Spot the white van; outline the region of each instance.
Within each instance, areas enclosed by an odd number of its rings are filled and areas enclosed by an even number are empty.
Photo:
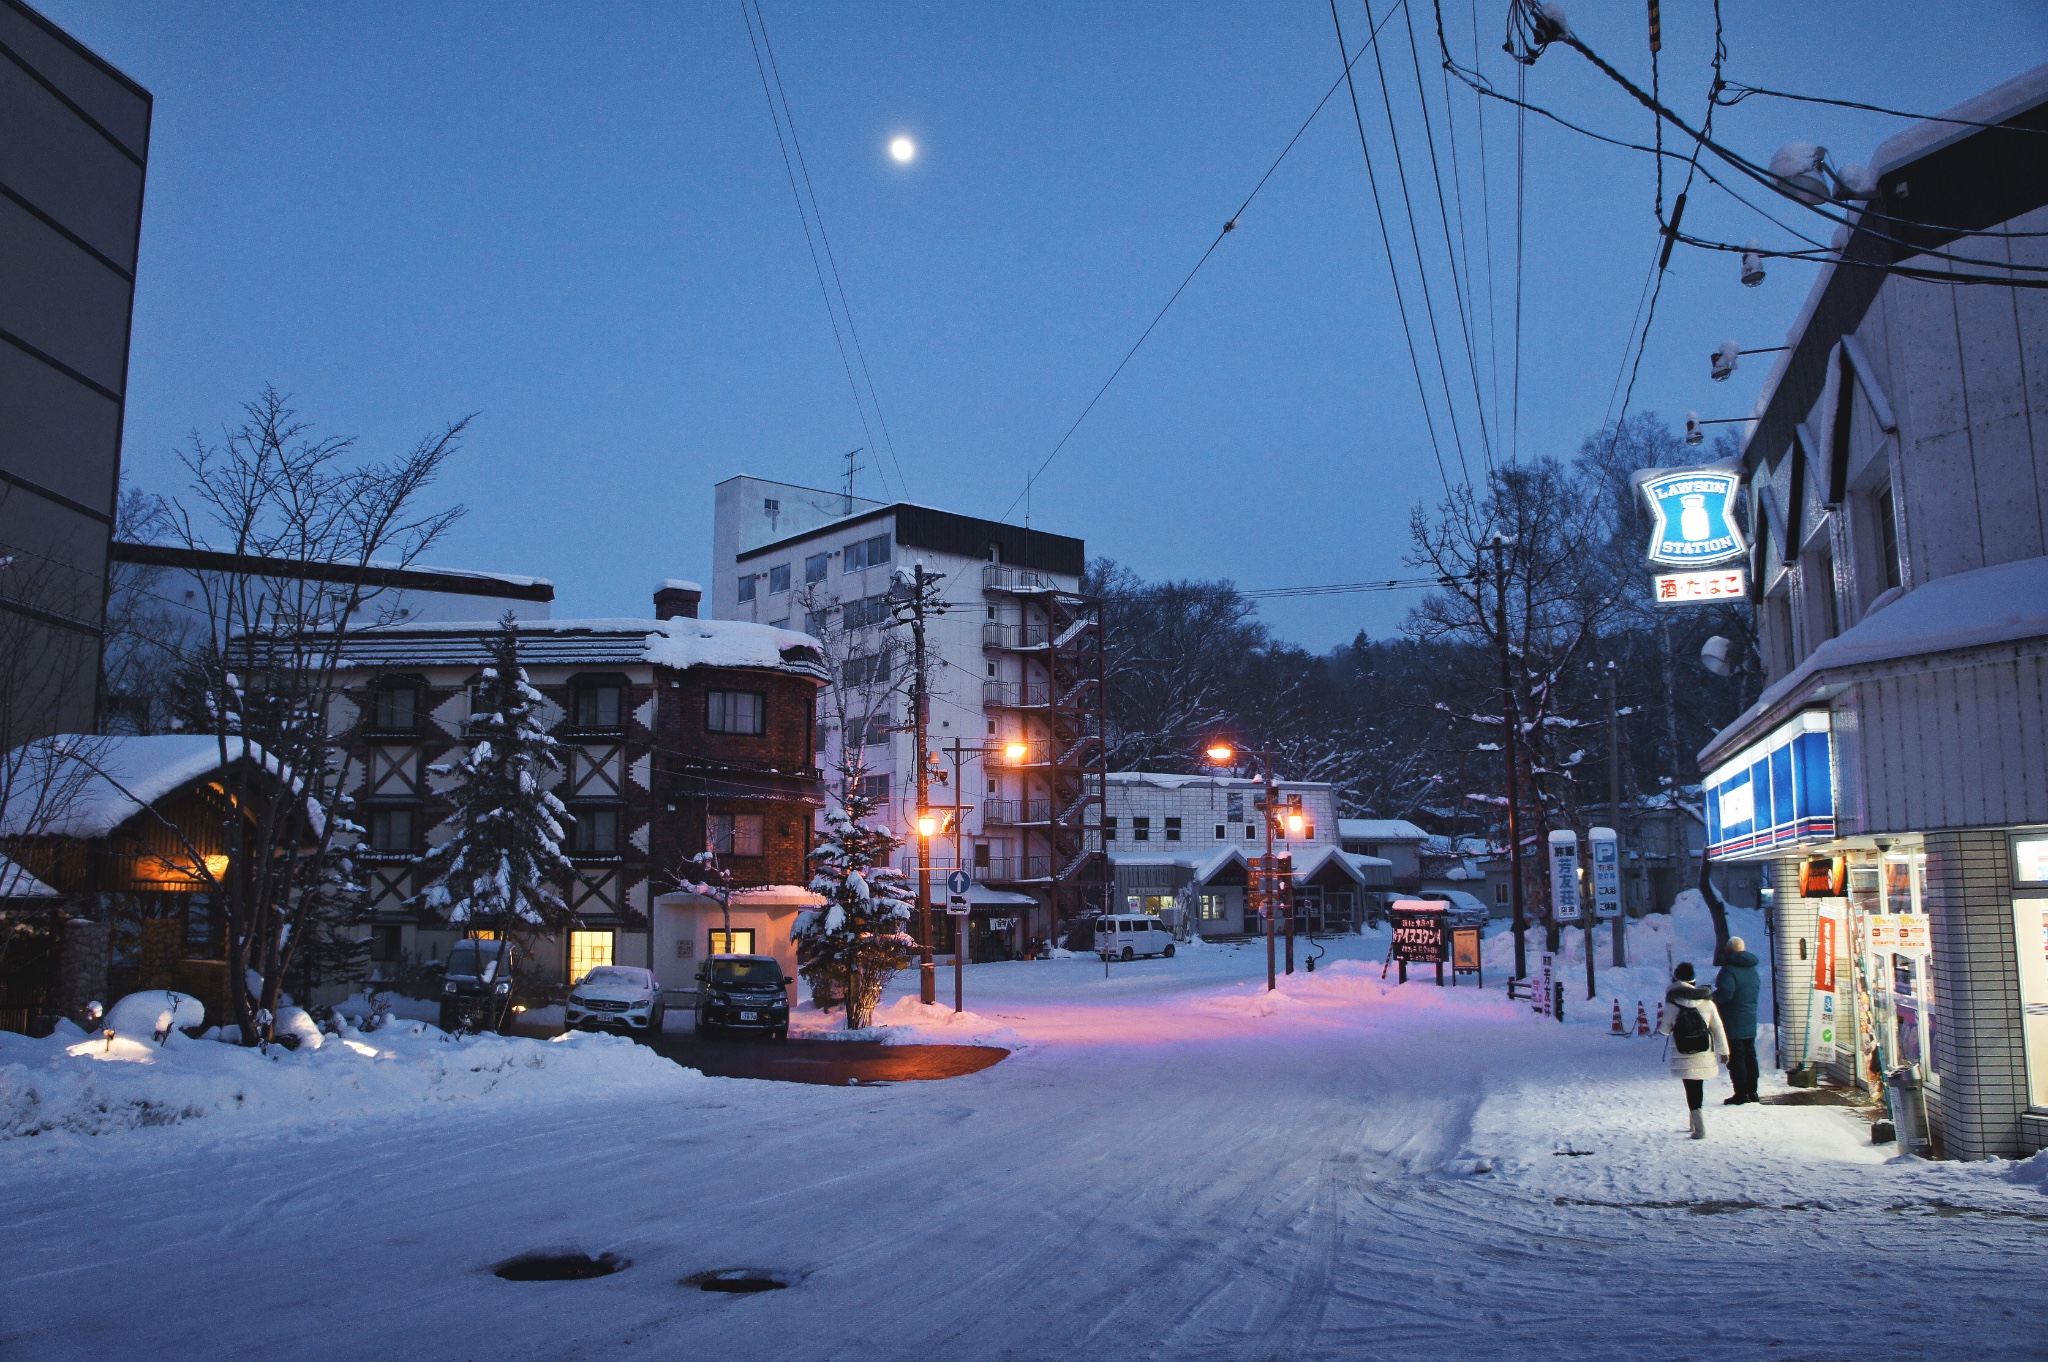
[[[1176,953],[1173,935],[1167,924],[1158,917],[1142,915],[1106,916],[1095,920],[1095,951],[1106,959],[1115,958],[1128,961],[1138,956],[1159,955],[1170,958]]]

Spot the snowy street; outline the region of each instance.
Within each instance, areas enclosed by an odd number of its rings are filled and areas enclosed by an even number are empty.
[[[1488,991],[1379,981],[1383,936],[1365,936],[1265,995],[1262,950],[1214,946],[1104,970],[1095,958],[971,968],[972,1022],[946,1031],[1008,1031],[1021,1049],[966,1078],[865,1089],[675,1076],[575,1102],[522,1094],[330,1124],[318,1114],[237,1126],[236,1113],[95,1136],[56,1134],[1,1142],[0,1357],[783,1358],[1801,1357],[2040,1356],[2048,1297],[2016,1286],[2048,1270],[2048,1169],[2029,1164],[1890,1163],[1848,1112],[1820,1107],[1719,1107],[1726,1082],[1710,1083],[1707,1143],[1684,1140],[1682,1097],[1658,1059],[1661,1041],[1609,1038],[1604,1019],[1558,1027]],[[510,1283],[489,1269],[520,1252],[565,1247],[622,1254],[632,1266],[598,1281]],[[678,1283],[692,1273],[743,1266],[782,1274],[789,1290],[711,1295]]]

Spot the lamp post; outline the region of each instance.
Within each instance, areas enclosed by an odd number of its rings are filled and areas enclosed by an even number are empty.
[[[1497,595],[1496,629],[1503,710],[1503,729],[1506,772],[1506,829],[1509,848],[1510,880],[1516,980],[1527,978],[1526,934],[1527,923],[1522,872],[1518,809],[1518,757],[1519,717],[1511,672],[1507,614],[1508,574],[1507,551],[1517,540],[1497,531],[1481,549],[1493,553]]]
[[[1276,989],[1276,926],[1274,918],[1278,896],[1271,891],[1275,873],[1273,846],[1274,823],[1277,816],[1277,786],[1273,773],[1270,750],[1246,753],[1258,758],[1263,773],[1265,838],[1260,870],[1257,874],[1257,896],[1266,934],[1268,991]],[[1204,749],[1207,759],[1215,765],[1234,765],[1238,754],[1231,744],[1218,741]],[[1294,945],[1293,913],[1289,911],[1286,933],[1286,970],[1290,975],[1293,971]],[[1289,818],[1289,832],[1299,833],[1305,826],[1305,820],[1297,813]]]
[[[928,809],[920,808],[916,820],[919,843],[919,881],[920,995],[922,1003],[933,1004],[936,1000],[935,965],[933,956],[930,894],[930,839],[937,830],[937,816]]]

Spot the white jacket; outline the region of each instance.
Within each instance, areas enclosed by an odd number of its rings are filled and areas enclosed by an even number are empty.
[[[1667,998],[1661,1010],[1656,1033],[1668,1036],[1673,1032],[1681,1006],[1696,1008],[1708,1025],[1711,1040],[1708,1049],[1692,1054],[1680,1053],[1673,1044],[1668,1068],[1673,1076],[1682,1079],[1709,1079],[1718,1075],[1720,1063],[1725,1061],[1729,1053],[1729,1044],[1719,1013],[1710,997],[1682,1003],[1675,1002]]]

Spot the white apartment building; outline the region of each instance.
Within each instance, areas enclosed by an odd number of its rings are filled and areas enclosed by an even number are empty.
[[[849,743],[860,745],[870,791],[883,799],[914,867],[917,761],[909,695],[912,631],[897,620],[889,595],[898,568],[942,574],[945,609],[926,624],[930,805],[947,813],[959,804],[957,826],[932,839],[931,863],[940,869],[967,868],[975,880],[969,949],[974,959],[999,958],[1033,936],[1056,937],[1057,924],[1103,905],[1105,888],[1100,826],[1104,763],[1100,718],[1102,640],[1099,604],[1079,594],[1086,547],[1080,540],[906,503],[887,503],[740,475],[717,485],[710,612],[714,618],[758,621],[810,633],[824,643],[834,682],[820,700],[819,759],[833,785]]]
[[[1246,897],[1253,862],[1266,851],[1264,782],[1251,778],[1124,771],[1108,774],[1101,834],[1113,869],[1115,910],[1157,914],[1208,936],[1258,931],[1257,915]],[[1344,851],[1333,786],[1319,782],[1280,781],[1276,783],[1275,854],[1289,856],[1296,933],[1353,931],[1392,887],[1392,861]]]

